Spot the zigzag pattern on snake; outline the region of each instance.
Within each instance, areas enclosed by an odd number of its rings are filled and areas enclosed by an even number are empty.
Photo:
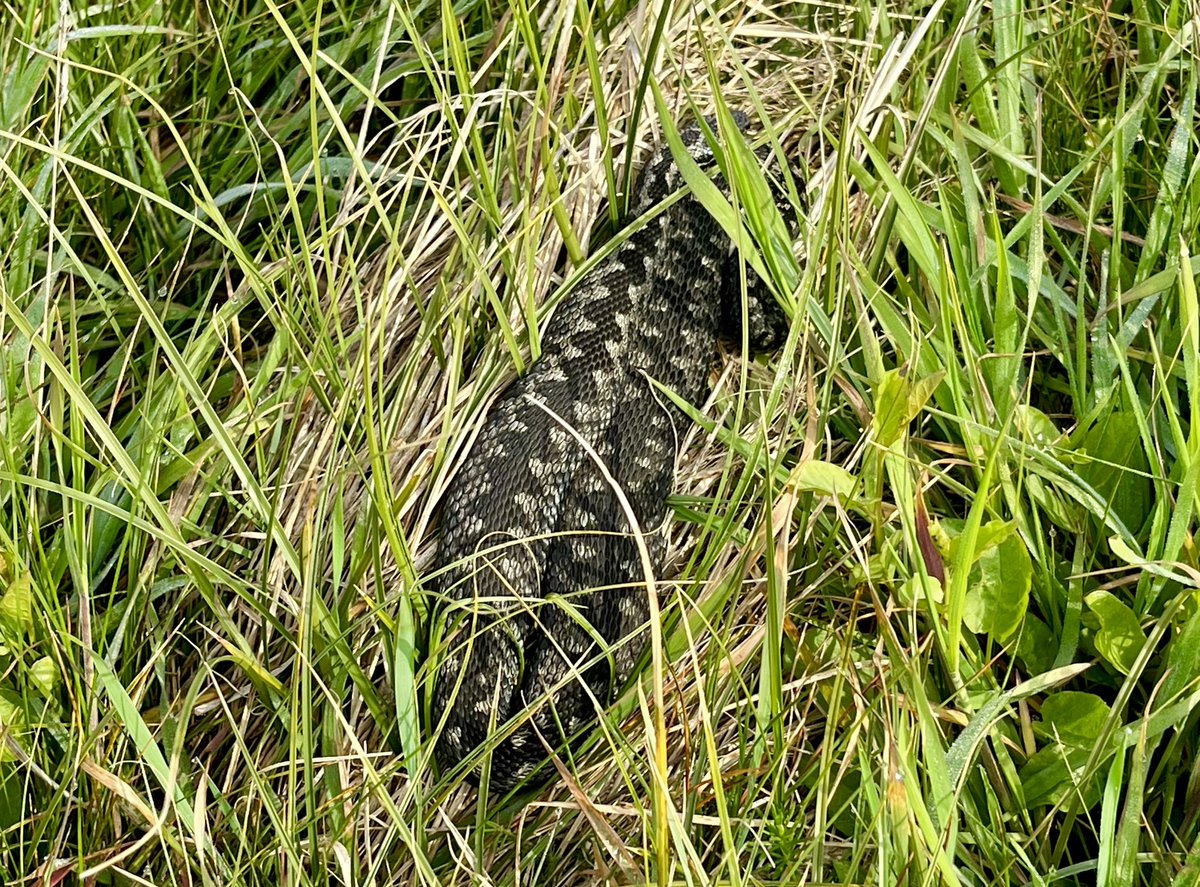
[[[510,790],[547,759],[542,737],[554,748],[582,729],[609,703],[640,655],[649,605],[638,546],[611,482],[619,485],[641,529],[656,575],[663,564],[668,499],[685,418],[651,385],[651,378],[696,405],[705,399],[719,335],[741,342],[742,305],[739,265],[732,242],[702,205],[689,193],[633,233],[589,274],[555,311],[545,333],[542,357],[493,406],[475,443],[446,492],[438,557],[443,570],[435,588],[445,601],[447,649],[434,686],[432,717],[443,726],[436,752],[443,767],[458,764],[514,716],[541,702],[531,716],[493,749],[490,782],[493,792]],[[633,218],[646,213],[683,186],[682,175],[665,144],[642,170],[631,206]],[[749,341],[757,348],[771,347],[787,327],[782,311],[761,281],[750,279],[746,317]],[[712,149],[697,123],[680,132],[687,152],[703,169],[715,166]],[[728,195],[728,188],[716,170],[713,181]]]

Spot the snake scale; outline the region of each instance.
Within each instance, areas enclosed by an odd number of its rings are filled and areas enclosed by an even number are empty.
[[[493,405],[470,452],[446,491],[437,561],[442,570],[435,586],[446,605],[446,653],[435,681],[431,717],[443,726],[436,753],[443,767],[455,766],[517,714],[530,715],[492,750],[491,790],[507,792],[548,759],[544,742],[556,748],[591,722],[629,674],[643,646],[649,610],[641,556],[626,510],[612,488],[617,484],[635,517],[656,574],[664,566],[666,509],[685,418],[651,383],[652,379],[694,405],[704,401],[720,335],[740,343],[742,317],[754,347],[769,348],[786,328],[783,313],[764,285],[751,275],[743,314],[741,277],[733,243],[699,201],[688,193],[636,230],[588,274],[557,308],[545,332],[540,360]],[[682,187],[683,175],[664,144],[643,169],[633,193],[631,214],[639,218]],[[680,131],[688,155],[728,194],[709,143],[697,122]],[[735,123],[744,131],[747,118],[737,113]]]

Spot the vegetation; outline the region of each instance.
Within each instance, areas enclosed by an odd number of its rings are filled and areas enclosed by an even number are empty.
[[[12,884],[1178,884],[1200,884],[1200,424],[1200,163],[1197,159],[1198,9],[1184,0],[689,3],[322,0],[65,4],[5,1],[0,13],[0,881]],[[730,107],[751,113],[755,137],[798,172],[775,213],[750,154],[732,142],[726,160],[739,210],[705,195],[715,214],[754,235],[747,261],[770,278],[793,321],[785,348],[750,360],[723,349],[710,402],[697,405],[677,480],[672,573],[660,586],[659,654],[548,786],[486,802],[431,759],[430,675],[439,655],[426,593],[440,493],[495,394],[538,355],[539,333],[559,297],[621,231],[631,174],[673,120]]]

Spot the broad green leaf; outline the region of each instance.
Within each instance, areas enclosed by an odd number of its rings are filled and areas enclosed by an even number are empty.
[[[1008,532],[1001,535],[983,549],[971,570],[963,620],[973,632],[984,633],[1000,643],[1008,640],[1020,626],[1027,608],[1032,576],[1032,564],[1028,549],[1017,532]],[[980,530],[995,529],[1000,522],[993,521]]]
[[[1040,674],[1053,667],[1058,642],[1048,626],[1040,619],[1030,613],[1026,613],[1017,639],[1016,654],[1026,666],[1026,670],[1032,674]]]
[[[1099,774],[1094,772],[1086,783],[1082,782],[1090,751],[1055,743],[1036,752],[1019,771],[1026,805],[1030,807],[1059,804],[1072,795],[1080,798],[1084,809],[1092,808],[1100,800]]]
[[[1015,531],[1015,524],[1009,521],[993,520],[981,525],[975,537],[975,549],[968,562],[972,566],[986,550],[999,544]],[[956,560],[960,557],[959,546],[963,543],[962,536],[957,536],[950,550],[950,557]],[[948,521],[941,522],[948,525]],[[956,528],[961,531],[961,527]]]
[[[1085,434],[1076,451],[1078,458],[1078,473],[1081,479],[1093,488],[1129,530],[1135,533],[1144,522],[1150,510],[1152,499],[1152,488],[1148,473],[1148,466],[1140,438],[1136,417],[1130,413],[1115,412],[1096,424]]]
[[[908,392],[908,383],[899,370],[892,369],[886,372],[875,390],[875,411],[873,421],[873,432],[878,443],[883,447],[889,446],[899,438],[902,430],[911,418],[907,416]]]
[[[1096,648],[1103,658],[1123,673],[1128,674],[1146,641],[1146,637],[1136,616],[1130,608],[1109,592],[1097,589],[1085,596],[1085,602],[1101,623],[1095,639]]]
[[[1041,723],[1035,725],[1036,731],[1047,738],[1072,747],[1090,750],[1103,731],[1104,725],[1110,713],[1109,706],[1101,699],[1093,694],[1075,691],[1061,691],[1046,698],[1041,709]]]
[[[1023,440],[1027,443],[1036,447],[1047,447],[1053,445],[1062,438],[1063,434],[1053,422],[1040,410],[1027,404],[1017,404],[1014,408],[1014,425]]]
[[[43,698],[50,699],[56,694],[61,683],[61,676],[57,665],[51,657],[43,656],[30,666],[28,674],[31,681]]]
[[[8,741],[10,739],[21,745],[20,739],[26,734],[27,728],[24,712],[19,703],[20,699],[13,694],[6,691],[0,693],[0,762],[10,762],[17,759],[16,753],[12,750]]]
[[[873,422],[873,430],[876,442],[885,448],[896,442],[910,423],[922,410],[943,378],[944,372],[939,371],[914,382],[908,378],[899,370],[890,370],[884,374],[875,391],[875,414]]]
[[[1012,703],[1046,693],[1053,688],[1076,678],[1086,669],[1086,665],[1077,664],[1063,667],[1032,678],[1002,693],[992,694],[992,698],[980,707],[946,753],[946,762],[952,781],[956,786],[974,758],[983,739]]]
[[[924,608],[927,602],[927,597],[933,604],[940,604],[944,599],[944,593],[940,582],[934,577],[927,577],[912,575],[896,587],[897,600],[905,607],[919,606]]]
[[[32,628],[33,621],[32,610],[32,582],[30,574],[27,572],[14,579],[0,595],[0,626],[13,638],[21,637]]]
[[[854,476],[841,466],[818,460],[811,460],[800,466],[795,475],[795,484],[797,489],[844,499],[850,497],[856,486],[857,482]]]

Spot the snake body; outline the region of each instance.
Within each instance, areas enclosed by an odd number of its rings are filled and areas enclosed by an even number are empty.
[[[493,406],[471,450],[446,492],[438,557],[438,592],[447,603],[447,647],[434,687],[431,716],[443,726],[436,750],[442,766],[455,766],[518,713],[529,716],[491,750],[490,789],[505,792],[547,760],[546,745],[557,747],[592,721],[627,677],[642,648],[648,616],[648,597],[636,534],[640,532],[656,574],[663,565],[667,505],[684,418],[652,383],[652,379],[694,405],[704,400],[719,335],[741,339],[740,322],[745,316],[751,343],[767,348],[783,327],[782,313],[764,286],[751,286],[748,310],[743,314],[738,260],[732,242],[708,212],[689,193],[635,231],[588,274],[557,308],[545,333],[541,358]],[[682,174],[664,145],[643,169],[633,195],[631,214],[639,218],[683,186]],[[703,168],[713,166],[713,151],[697,123],[680,132],[687,153]],[[719,173],[714,180],[728,194]]]

